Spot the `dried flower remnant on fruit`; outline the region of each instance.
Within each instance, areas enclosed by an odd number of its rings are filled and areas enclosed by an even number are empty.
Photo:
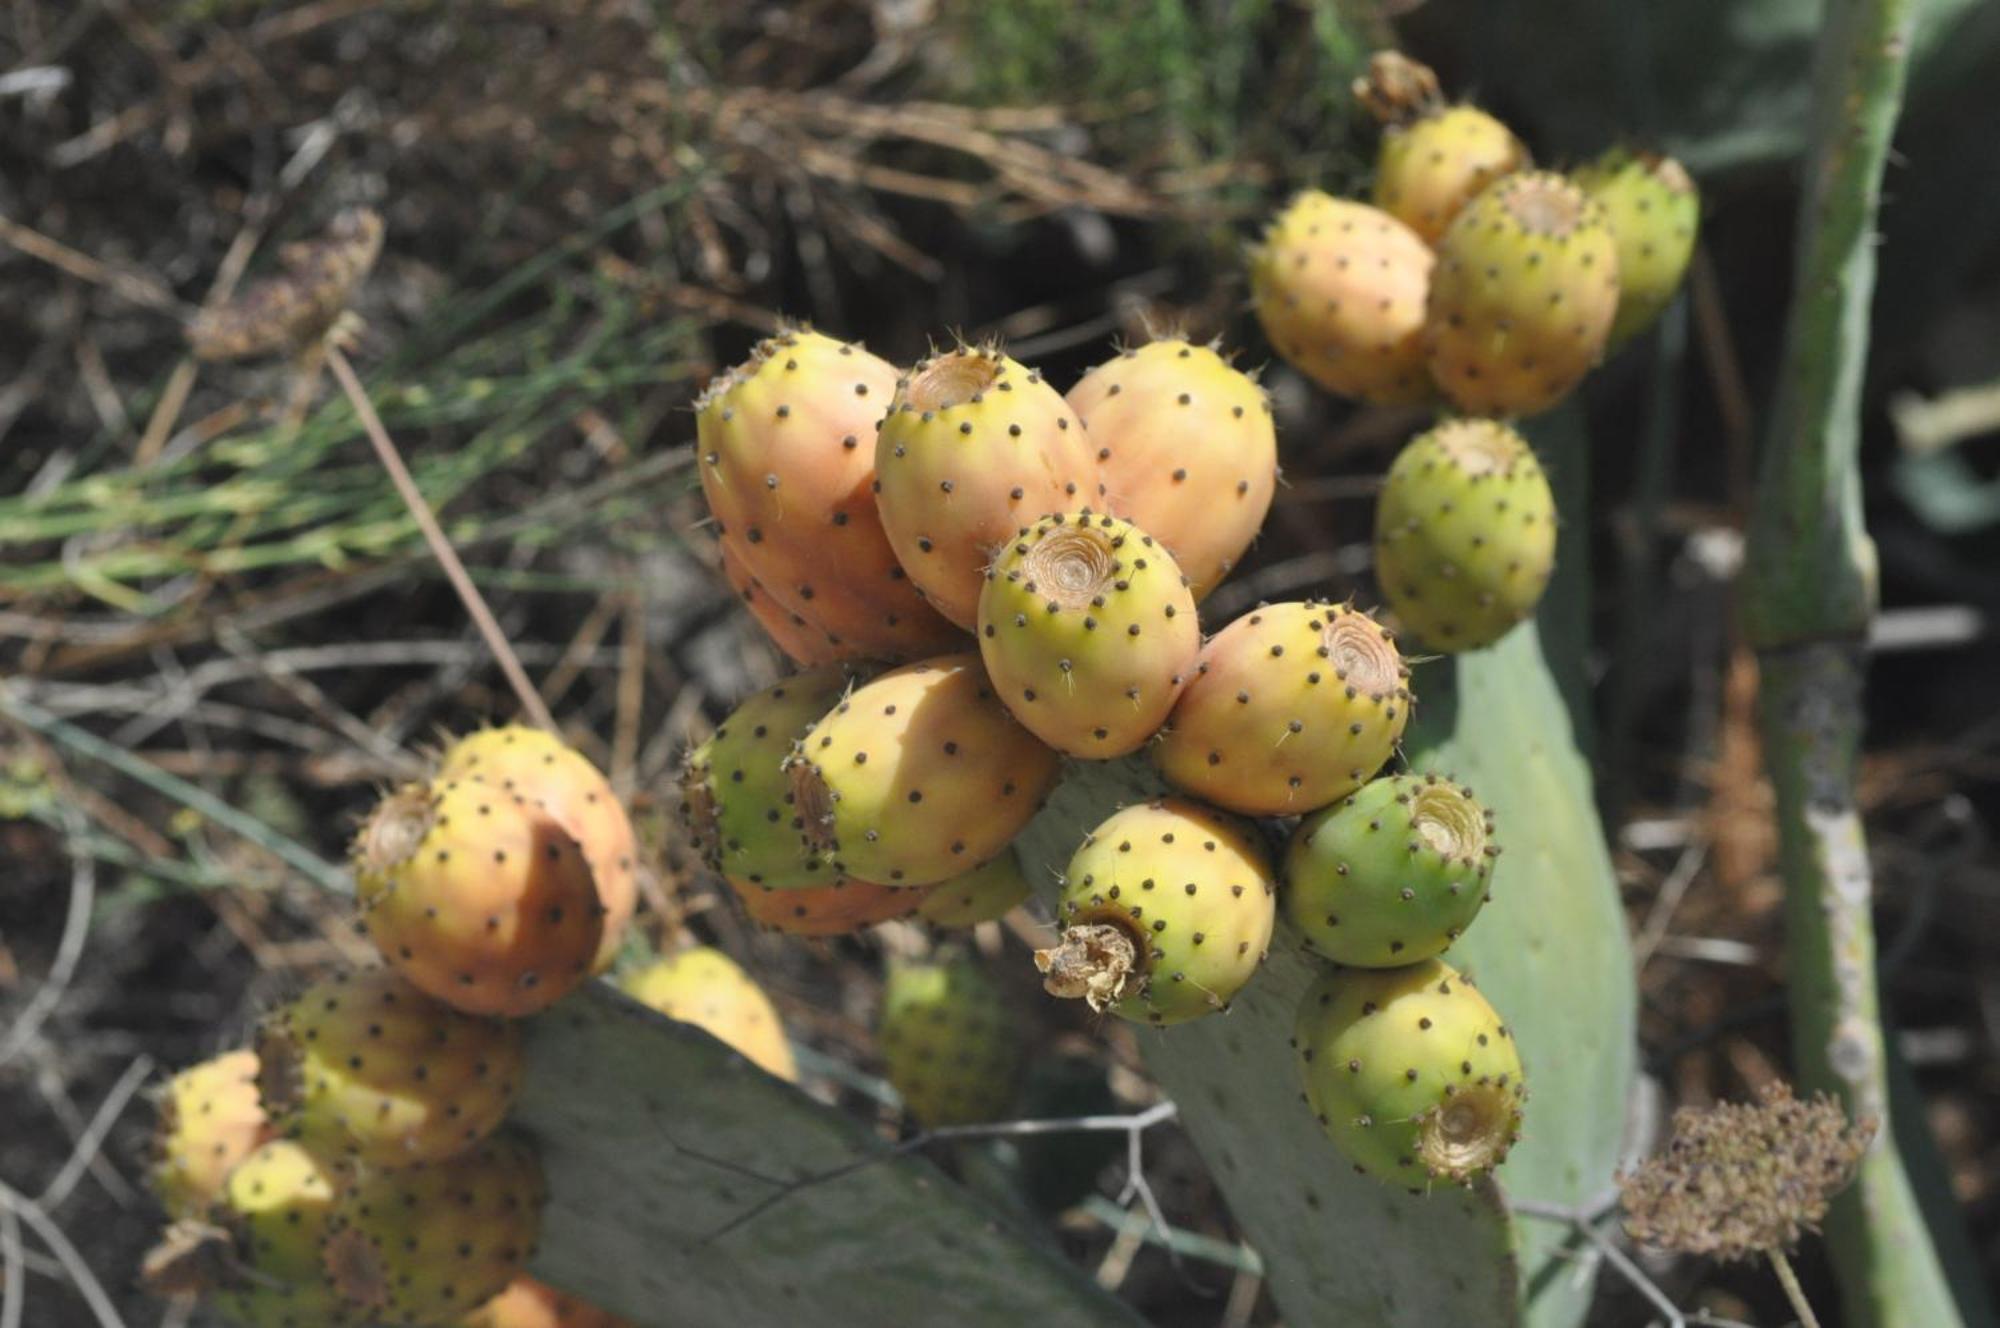
[[[284,272],[256,283],[227,303],[200,312],[187,328],[187,336],[196,358],[213,361],[253,358],[301,350],[329,332],[380,255],[384,231],[381,216],[368,208],[344,210],[317,239],[283,246],[279,256]]]
[[[1765,1086],[1757,1103],[1724,1103],[1705,1108],[1681,1108],[1675,1115],[1672,1136],[1662,1152],[1619,1180],[1627,1233],[1636,1241],[1663,1249],[1735,1260],[1794,1246],[1803,1232],[1817,1230],[1831,1199],[1848,1185],[1878,1126],[1872,1117],[1850,1124],[1839,1102],[1825,1093],[1800,1101],[1783,1082]]]

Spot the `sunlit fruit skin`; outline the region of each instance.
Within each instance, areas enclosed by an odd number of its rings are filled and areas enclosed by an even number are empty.
[[[1395,459],[1377,501],[1374,546],[1377,580],[1400,627],[1432,651],[1456,652],[1489,646],[1534,612],[1553,572],[1558,531],[1553,491],[1531,448],[1515,430],[1491,420],[1451,420],[1411,441]]]
[[[1022,1055],[1021,1031],[1004,995],[970,958],[959,957],[943,963],[904,963],[891,965],[885,984],[876,1034],[889,1083],[898,1091],[911,1118],[926,1129],[1003,1119],[1012,1103]]]
[[[1227,625],[1204,645],[1196,677],[1189,683],[1151,754],[1162,773],[1177,788],[1229,810],[1250,815],[1295,815],[1310,812],[1350,793],[1378,771],[1394,751],[1410,715],[1408,672],[1390,634],[1368,614],[1350,607],[1307,600],[1262,606]]]
[[[171,1218],[196,1218],[215,1200],[231,1170],[271,1137],[270,1126],[260,1101],[257,1086],[258,1062],[255,1052],[245,1049],[227,1052],[187,1068],[172,1076],[158,1091],[158,1115],[152,1141],[152,1163],[148,1176],[151,1188]]]
[[[1469,415],[1504,417],[1534,415],[1562,401],[1602,357],[1620,298],[1617,247],[1604,208],[1563,176],[1545,172],[1524,172],[1494,182],[1460,213],[1439,242],[1425,321],[1431,376],[1452,404]]]
[[[1284,915],[1310,949],[1340,964],[1372,968],[1404,965],[1441,954],[1471,926],[1489,896],[1491,865],[1499,847],[1493,842],[1491,814],[1466,789],[1433,775],[1403,775],[1378,778],[1334,805],[1306,818],[1294,832],[1284,862],[1281,898]]]
[[[339,1171],[294,1142],[277,1140],[262,1145],[232,1171],[208,1217],[229,1236],[229,1249],[221,1279],[207,1291],[207,1302],[229,1320],[248,1328],[320,1328],[364,1322],[327,1276],[319,1256],[344,1178]]]
[[[1254,378],[1238,369],[1213,345],[1197,345],[1180,338],[1165,338],[1124,350],[1084,375],[1065,397],[1085,425],[1100,464],[1106,511],[1135,523],[1167,548],[1188,578],[1194,598],[1199,602],[1230,573],[1256,538],[1268,513],[1279,475],[1276,431],[1268,399]]]
[[[1492,182],[1530,167],[1528,150],[1508,128],[1489,113],[1467,104],[1434,110],[1404,125],[1387,127],[1381,140],[1372,197],[1374,204],[1403,222],[1426,244],[1436,245],[1462,210]]]
[[[772,643],[793,662],[808,668],[830,663],[844,658],[847,652],[839,645],[829,640],[824,631],[805,617],[785,607],[751,574],[731,539],[723,538],[718,543],[722,573],[732,591]]]
[[[1623,343],[1654,323],[1678,291],[1694,252],[1700,220],[1700,194],[1685,168],[1672,157],[1617,147],[1573,175],[1575,182],[1604,208],[1617,246],[1620,296],[1609,340],[1614,347]]]
[[[521,1017],[542,1011],[590,977],[599,948],[604,918],[596,884],[580,847],[552,814],[526,797],[470,775],[401,788],[377,807],[357,839],[355,865],[363,928],[393,969],[430,996],[467,1013]]]
[[[1382,970],[1337,969],[1309,988],[1298,1010],[1293,1039],[1308,1104],[1331,1139],[1359,1173],[1420,1194],[1437,1183],[1468,1183],[1498,1166],[1519,1136],[1526,1090],[1517,1047],[1501,1018],[1464,977],[1438,959]]]
[[[329,1280],[346,1302],[377,1322],[420,1325],[448,1324],[497,1296],[523,1271],[539,1240],[546,1187],[536,1152],[524,1140],[501,1133],[450,1159],[397,1170],[363,1169],[339,1195],[321,1245],[321,1258]]]
[[[701,484],[722,538],[744,570],[791,616],[803,620],[838,657],[911,658],[943,650],[956,633],[931,610],[908,579],[884,535],[873,494],[875,428],[896,389],[896,368],[859,347],[804,329],[791,329],[760,342],[749,359],[715,381],[696,405]]]
[[[1251,978],[1267,952],[1275,920],[1276,877],[1254,829],[1197,802],[1168,798],[1122,808],[1093,830],[1068,864],[1056,920],[1063,930],[1056,946],[1035,955],[1048,991],[1139,1022],[1163,1027],[1222,1011]]]
[[[767,995],[730,957],[718,949],[703,946],[662,956],[621,976],[618,984],[638,1001],[674,1019],[700,1027],[776,1077],[795,1082],[798,1074],[795,1059],[776,1009]]]
[[[940,927],[961,928],[998,920],[1029,899],[1033,889],[1016,850],[1011,847],[987,863],[933,886],[917,911],[923,919]]]
[[[799,739],[845,696],[861,675],[845,664],[804,671],[745,698],[706,741],[688,751],[680,776],[682,817],[691,843],[711,867],[739,888],[784,890],[827,885],[839,875],[824,856],[803,843],[804,828],[784,765]]]
[[[520,1027],[508,1021],[465,1014],[426,995],[388,969],[345,971],[313,985],[263,1019],[257,1035],[258,1087],[274,1128],[321,1154],[383,1167],[397,1167],[454,1156],[493,1132],[510,1109],[522,1075]]]
[[[875,460],[878,508],[890,542],[910,578],[942,616],[969,630],[974,626],[984,574],[995,552],[1020,530],[1045,514],[1104,506],[1097,456],[1076,413],[1038,373],[990,347],[962,347],[923,359],[903,376],[877,434]]]
[[[1249,271],[1253,306],[1271,344],[1285,361],[1329,392],[1358,401],[1384,405],[1421,403],[1436,393],[1428,369],[1424,328],[1435,255],[1415,232],[1382,209],[1305,190],[1269,225],[1261,243],[1251,249]]]
[[[1018,723],[996,696],[977,655],[966,653],[906,665],[862,685],[839,702],[804,736],[787,764],[798,813],[805,821],[805,842],[847,876],[890,886],[934,885],[1001,853],[1033,816],[1060,774],[1060,757]]]
[[[455,1322],[458,1328],[635,1328],[628,1321],[523,1274],[517,1277],[497,1296]]]
[[[437,778],[444,780],[474,775],[550,813],[579,846],[592,873],[603,910],[603,931],[593,968],[605,971],[619,948],[637,904],[637,850],[635,833],[625,806],[602,773],[583,754],[554,734],[525,725],[508,725],[480,731],[456,740],[441,756]]]
[[[1025,728],[1054,749],[1078,757],[1108,759],[1139,749],[1159,729],[1192,672],[1201,643],[1198,616],[1187,579],[1173,558],[1150,534],[1125,520],[1088,512],[1049,515],[1019,534],[996,556],[981,597],[978,635],[982,661],[1001,700]]]
[[[898,888],[842,877],[826,885],[782,890],[731,883],[751,920],[787,934],[816,937],[852,934],[916,912],[930,892],[930,887]]]

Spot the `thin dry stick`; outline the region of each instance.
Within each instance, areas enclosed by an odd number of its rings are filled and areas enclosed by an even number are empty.
[[[557,729],[553,716],[526,674],[498,622],[468,574],[410,474],[346,356],[337,346],[327,343],[325,360],[357,413],[382,464],[419,527],[427,543],[512,688],[524,712],[537,725],[553,733]]]

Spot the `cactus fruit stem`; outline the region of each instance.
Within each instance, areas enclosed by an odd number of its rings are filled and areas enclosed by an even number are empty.
[[[411,784],[401,788],[382,801],[364,824],[356,844],[356,864],[370,874],[386,872],[410,859],[435,824],[435,800],[426,786]]]
[[[810,762],[794,762],[786,770],[792,792],[794,809],[800,821],[803,839],[814,852],[831,852],[838,846],[833,830],[833,795],[821,773]]]
[[[1086,609],[1120,570],[1113,535],[1083,522],[1061,525],[1029,549],[1021,564],[1020,573],[1048,599],[1065,609]]]
[[[1454,1093],[1445,1106],[1429,1114],[1420,1131],[1417,1144],[1418,1160],[1434,1175],[1472,1177],[1489,1171],[1508,1151],[1514,1136],[1518,1105],[1514,1097],[1501,1087],[1483,1083]]]
[[[1128,994],[1128,988],[1143,980],[1139,959],[1141,952],[1132,934],[1125,927],[1109,921],[1070,925],[1056,946],[1036,951],[1033,959],[1044,976],[1044,988],[1049,994],[1066,999],[1084,999],[1094,1013],[1106,1010]]]
[[[1431,848],[1448,859],[1476,860],[1485,852],[1487,845],[1487,823],[1478,806],[1449,784],[1427,785],[1414,795],[1411,816],[1412,829]]]

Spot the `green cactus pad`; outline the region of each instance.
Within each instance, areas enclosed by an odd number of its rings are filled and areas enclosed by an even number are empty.
[[[1493,183],[1459,214],[1437,244],[1437,265],[1430,288],[1427,321],[1432,377],[1455,406],[1471,415],[1524,416],[1546,410],[1566,396],[1602,356],[1619,298],[1617,248],[1603,207],[1560,174],[1525,171]]]
[[[1070,860],[1057,917],[1064,931],[1058,945],[1035,955],[1051,995],[1086,999],[1093,1009],[1110,1009],[1128,1019],[1158,1025],[1175,1024],[1224,1009],[1256,971],[1269,945],[1275,919],[1275,878],[1254,830],[1199,804],[1180,799],[1161,799],[1121,809],[1096,827]]]
[[[803,827],[783,765],[800,737],[838,703],[857,676],[842,666],[829,666],[799,674],[747,698],[718,726],[711,738],[688,752],[681,775],[681,814],[691,842],[712,868],[741,889],[789,890],[830,884],[838,873],[802,842]]]
[[[931,1128],[996,1120],[1006,1115],[1012,1103],[1023,1048],[1011,1005],[972,958],[961,956],[942,963],[892,965],[885,984],[876,1034],[888,1078],[917,1124]]]
[[[387,969],[343,972],[312,986],[265,1018],[257,1037],[260,1095],[274,1128],[327,1156],[344,1156],[388,1168],[451,1157],[497,1129],[511,1105],[521,1074],[520,1032],[514,1023],[461,1013],[425,995]]]
[[[1032,889],[1015,850],[1011,847],[990,862],[939,884],[930,890],[916,912],[926,920],[942,927],[970,927],[979,923],[998,920],[1030,897]]]
[[[1034,371],[990,348],[961,348],[920,361],[902,379],[876,437],[876,500],[889,540],[912,581],[947,619],[969,629],[975,624],[979,598],[992,555],[1020,530],[1047,513],[1103,506],[1097,459],[1080,421],[1062,397]]]
[[[1254,377],[1235,368],[1217,348],[1169,337],[1126,350],[1082,376],[1065,398],[1085,423],[1097,452],[1108,509],[1150,533],[1172,553],[1198,602],[1223,580],[1258,534],[1272,502],[1278,477],[1277,441],[1270,403]],[[1414,301],[1420,319],[1421,292]]]
[[[1379,971],[1343,970],[1325,975],[1301,1000],[1293,1037],[1309,1104],[1325,1130],[1356,1169],[1386,1183],[1421,1192],[1436,1182],[1465,1183],[1485,1174],[1502,1161],[1518,1137],[1526,1091],[1518,1052],[1503,1021],[1463,975],[1435,958],[1415,965]]]
[[[1609,340],[1617,346],[1651,325],[1674,297],[1692,257],[1699,225],[1700,200],[1697,188],[1683,166],[1672,157],[1615,148],[1573,175],[1578,185],[1604,207],[1617,245],[1620,297]]]
[[[1534,611],[1552,575],[1557,537],[1555,505],[1548,481],[1528,443],[1507,426],[1488,420],[1454,420],[1410,441],[1393,463],[1376,508],[1375,549],[1378,581],[1400,625],[1429,647],[1445,652],[1489,646]]]
[[[865,881],[904,887],[935,884],[998,855],[1033,816],[1061,770],[1058,756],[1019,725],[996,696],[976,654],[959,654],[908,665],[865,684],[844,698],[803,737],[786,767],[808,849],[827,855],[840,872]]]
[[[1472,922],[1487,899],[1492,857],[1496,855],[1490,816],[1465,789],[1431,775],[1379,778],[1334,806],[1306,819],[1294,833],[1284,866],[1283,909],[1309,948],[1341,964],[1372,968],[1411,964],[1441,954]]]
[[[1224,627],[1202,649],[1198,676],[1188,685],[1151,753],[1163,774],[1176,787],[1233,812],[1257,815],[1297,815],[1316,810],[1357,789],[1389,759],[1410,715],[1407,670],[1390,634],[1363,611],[1309,600],[1261,607]]]
[[[1379,150],[1373,193],[1373,203],[1411,228],[1427,244],[1436,245],[1456,216],[1491,182],[1528,167],[1528,151],[1511,131],[1492,115],[1468,104],[1441,109],[1385,131]]]
[[[1028,730],[1057,750],[1080,757],[1107,758],[1129,753],[1146,743],[1161,726],[1192,673],[1202,642],[1194,599],[1177,562],[1155,539],[1132,523],[1087,511],[1046,516],[1013,539],[992,563],[979,603],[979,641],[982,659],[1002,701]]]

